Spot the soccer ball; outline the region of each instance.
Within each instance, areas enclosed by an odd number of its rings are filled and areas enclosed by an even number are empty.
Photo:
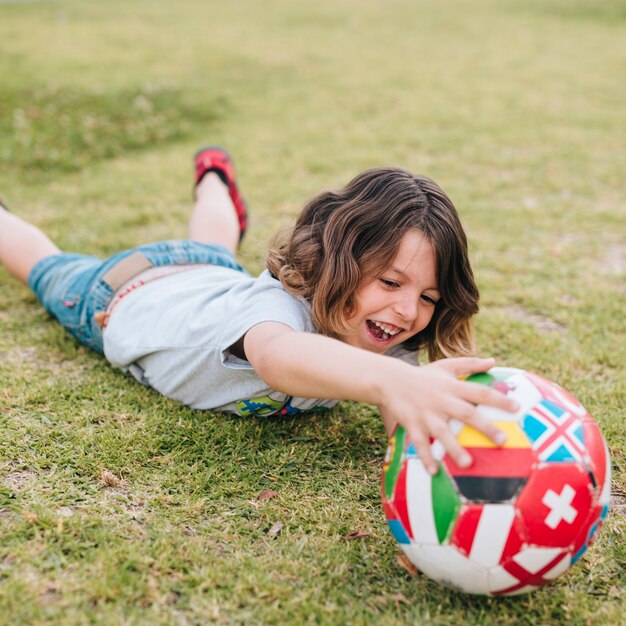
[[[383,470],[382,499],[387,521],[392,533],[409,560],[426,575],[448,586],[473,594],[504,595],[524,593],[552,581],[567,570],[583,555],[607,513],[609,503],[611,467],[607,446],[596,423],[574,396],[553,382],[520,369],[494,368],[487,373],[471,376],[468,380],[490,386],[517,400],[522,408],[515,414],[484,406],[478,408],[508,434],[508,441],[500,449],[475,429],[453,420],[450,425],[459,442],[468,449],[474,460],[469,468],[458,467],[436,439],[430,446],[440,470],[432,477],[425,469],[404,429],[398,427],[388,446]]]

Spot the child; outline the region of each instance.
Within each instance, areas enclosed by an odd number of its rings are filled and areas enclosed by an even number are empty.
[[[267,269],[254,279],[239,266],[234,256],[247,227],[247,213],[230,156],[220,147],[206,147],[196,154],[195,204],[189,222],[189,240],[153,243],[120,253],[103,262],[96,257],[62,253],[41,231],[0,207],[0,260],[11,274],[30,287],[46,309],[86,346],[104,354],[111,363],[167,396],[195,408],[235,412],[241,415],[285,413],[331,406],[343,398],[378,405],[388,434],[398,423],[406,428],[427,469],[434,474],[438,469],[430,449],[429,436],[437,437],[459,465],[468,466],[472,457],[458,444],[447,423],[452,417],[471,424],[499,445],[507,438],[474,405],[484,404],[510,411],[518,410],[514,402],[492,389],[458,379],[463,375],[488,370],[494,360],[469,357],[474,347],[470,319],[478,310],[478,293],[468,259],[466,238],[452,202],[433,181],[393,167],[365,171],[338,192],[321,193],[305,206],[289,234],[278,239],[268,256]],[[417,349],[426,348],[432,364],[417,368]]]

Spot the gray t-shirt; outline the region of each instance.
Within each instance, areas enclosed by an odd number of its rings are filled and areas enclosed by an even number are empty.
[[[242,415],[286,414],[335,406],[336,400],[292,397],[271,389],[256,373],[250,364],[228,351],[249,329],[259,323],[269,321],[282,323],[299,332],[315,332],[310,315],[310,306],[305,300],[293,296],[266,270],[257,278],[232,269],[215,266],[201,266],[181,273],[163,277],[146,284],[125,296],[114,308],[103,334],[105,356],[112,365],[130,373],[139,381],[154,388],[164,395],[194,408],[233,412]],[[399,349],[393,355],[416,363],[415,353]]]

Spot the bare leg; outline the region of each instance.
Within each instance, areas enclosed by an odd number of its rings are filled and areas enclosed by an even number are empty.
[[[6,210],[0,204],[0,263],[5,266],[12,275],[25,284],[27,284],[29,274],[34,265],[43,258],[61,253],[61,251],[41,230]]]
[[[196,201],[189,220],[188,231],[190,239],[205,243],[214,243],[222,245],[236,254],[240,236],[239,223],[235,209],[226,186],[215,172],[208,172],[203,178],[196,188]]]

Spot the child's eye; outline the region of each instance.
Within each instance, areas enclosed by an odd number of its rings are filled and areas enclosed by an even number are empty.
[[[395,288],[399,287],[399,284],[395,281],[383,278],[380,278],[381,283],[387,287],[391,288]]]
[[[433,306],[437,304],[438,300],[435,299],[427,295],[423,294],[421,297],[424,301]]]

